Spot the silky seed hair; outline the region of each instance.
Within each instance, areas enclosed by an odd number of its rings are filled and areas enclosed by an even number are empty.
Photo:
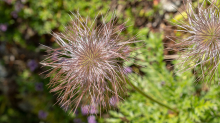
[[[48,54],[46,58],[41,62],[42,65],[51,67],[50,72],[45,76],[51,78],[49,85],[51,92],[56,92],[58,96],[58,103],[63,107],[67,109],[70,108],[75,111],[79,105],[90,105],[98,107],[101,111],[102,107],[106,109],[111,106],[110,104],[110,98],[115,96],[115,101],[119,102],[126,93],[126,81],[128,81],[126,75],[126,71],[123,65],[124,61],[129,61],[129,54],[132,50],[129,44],[136,42],[133,38],[129,40],[123,40],[120,36],[121,31],[123,30],[120,25],[118,26],[114,26],[116,22],[116,18],[115,14],[112,14],[110,21],[106,22],[109,16],[101,17],[102,21],[100,25],[96,26],[97,19],[91,22],[88,17],[85,19],[78,14],[77,15],[73,14],[74,18],[69,25],[65,27],[65,31],[62,33],[52,33],[59,47],[54,49],[46,46]]]
[[[210,85],[212,81],[213,80],[214,80],[217,75],[218,78],[218,73],[217,69],[219,65],[219,58],[220,48],[219,50],[220,42],[220,12],[218,8],[219,4],[218,6],[215,1],[203,1],[201,5],[200,3],[197,8],[193,6],[192,2],[190,0],[186,0],[184,3],[185,12],[186,16],[182,15],[187,21],[181,21],[177,26],[181,28],[179,31],[186,33],[187,37],[185,37],[175,44],[174,47],[178,48],[184,52],[181,52],[179,60],[181,61],[181,63],[177,65],[177,69],[179,69],[179,71],[186,71],[196,67],[196,71],[198,71],[200,75],[196,78],[196,81],[200,81],[205,82]],[[209,7],[206,3],[210,3]]]

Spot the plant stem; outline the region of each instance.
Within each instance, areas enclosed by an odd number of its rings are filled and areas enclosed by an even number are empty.
[[[178,111],[160,102],[154,99],[153,98],[142,91],[131,82],[127,80],[127,83],[133,87],[134,89],[147,98],[156,103],[160,105],[161,106],[165,107],[177,113],[178,115]]]

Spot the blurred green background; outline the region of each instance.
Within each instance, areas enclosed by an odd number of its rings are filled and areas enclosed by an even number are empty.
[[[182,73],[174,72],[175,64],[179,62],[175,60],[178,53],[174,50],[166,49],[174,43],[165,36],[185,36],[173,30],[177,28],[169,22],[177,22],[183,19],[181,15],[183,5],[181,0],[98,0],[0,0],[0,123],[88,123],[94,123],[98,122],[103,123],[121,123],[125,122],[138,123],[220,123],[220,87],[216,85],[208,86],[202,82],[194,83],[198,75],[192,73],[197,70]],[[107,13],[115,12],[118,18],[116,26],[122,24],[127,28],[120,35],[125,38],[137,37],[137,40],[143,40],[142,43],[137,43],[131,46],[141,47],[144,41],[145,46],[130,55],[135,56],[132,62],[127,62],[128,69],[132,71],[128,75],[132,83],[151,96],[155,99],[178,110],[179,114],[173,112],[149,100],[128,86],[129,90],[128,96],[113,110],[102,112],[102,116],[86,112],[84,107],[79,107],[76,113],[72,113],[70,109],[64,109],[56,104],[56,97],[55,93],[49,93],[50,89],[47,86],[50,78],[44,78],[45,74],[39,74],[47,69],[41,67],[39,62],[45,58],[45,51],[40,44],[46,45],[54,48],[58,46],[54,41],[56,40],[50,35],[51,31],[56,32],[62,32],[64,28],[70,21],[71,12],[76,13],[78,10],[82,17],[88,17],[92,20],[97,16],[97,20]],[[192,3],[196,6],[198,1]]]

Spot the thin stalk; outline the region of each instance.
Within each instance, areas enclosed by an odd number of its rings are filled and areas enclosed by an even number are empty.
[[[131,82],[129,81],[127,81],[128,84],[132,86],[135,90],[147,98],[156,103],[160,105],[161,106],[165,107],[177,113],[178,115],[178,111],[170,107],[169,106],[162,103],[154,99],[153,98],[142,91]]]

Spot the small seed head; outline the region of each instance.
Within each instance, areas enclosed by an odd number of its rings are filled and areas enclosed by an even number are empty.
[[[204,0],[202,4],[198,6],[197,10],[196,12],[195,8],[190,0],[187,0],[185,4],[186,13],[188,22],[182,22],[182,24],[178,25],[183,30],[178,30],[189,34],[186,38],[179,40],[181,41],[174,46],[180,47],[184,50],[183,54],[180,56],[180,60],[183,61],[179,66],[184,71],[193,68],[197,67],[198,71],[202,73],[200,77],[199,75],[197,81],[200,80],[207,82],[210,84],[211,80],[213,80],[217,74],[216,70],[217,70],[219,64],[220,52],[220,12],[218,6],[215,2],[211,2],[209,1],[211,5],[207,7],[206,5],[205,7],[205,0]]]

